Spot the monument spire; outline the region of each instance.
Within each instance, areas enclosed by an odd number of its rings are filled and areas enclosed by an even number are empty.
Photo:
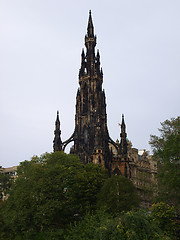
[[[87,33],[88,37],[94,37],[94,29],[92,20],[91,11],[90,9],[89,14],[89,18],[88,22]]]
[[[120,135],[121,139],[120,146],[120,150],[123,155],[127,154],[127,141],[126,137],[127,137],[126,131],[126,127],[124,118],[124,114],[122,114],[122,118],[121,129],[121,133]]]
[[[108,168],[111,159],[111,155],[108,144],[109,136],[107,126],[106,103],[104,91],[102,90],[103,76],[100,65],[100,55],[98,50],[96,55],[95,53],[96,41],[96,37],[94,34],[94,29],[92,20],[91,11],[89,11],[89,17],[88,22],[87,33],[85,36],[85,43],[86,49],[82,51],[81,58],[81,67],[79,73],[79,88],[76,99],[76,108],[75,125],[75,129],[73,137],[74,141],[74,152],[80,156],[81,160],[85,163],[91,162],[100,163],[104,167]]]
[[[61,135],[60,124],[59,115],[59,111],[57,111],[57,116],[55,124],[55,129],[54,133],[55,135],[53,143],[53,148],[54,152],[57,151],[61,151],[62,149],[62,143],[60,135]]]

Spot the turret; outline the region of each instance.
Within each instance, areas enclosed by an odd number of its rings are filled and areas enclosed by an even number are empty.
[[[62,149],[62,143],[60,135],[61,135],[60,124],[59,115],[59,111],[57,111],[57,116],[55,124],[55,128],[54,135],[55,135],[53,143],[53,148],[54,152],[57,151],[61,151]]]
[[[127,154],[127,141],[126,137],[127,137],[126,131],[126,127],[124,119],[124,113],[122,116],[121,130],[120,139],[121,137],[120,146],[120,153],[123,155]]]

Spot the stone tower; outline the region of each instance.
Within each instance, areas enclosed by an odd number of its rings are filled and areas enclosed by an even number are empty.
[[[103,76],[102,68],[100,68],[100,57],[99,50],[95,51],[96,43],[96,37],[94,34],[94,29],[92,19],[91,12],[90,10],[87,30],[87,34],[85,36],[85,44],[86,50],[82,49],[81,60],[81,66],[79,72],[79,87],[77,92],[76,101],[75,129],[71,137],[66,141],[62,143],[59,137],[60,135],[60,131],[58,123],[59,119],[57,116],[56,125],[55,135],[54,142],[54,151],[59,151],[58,149],[64,150],[67,145],[68,144],[73,141],[74,145],[71,151],[79,156],[84,163],[90,163],[88,162],[99,163],[104,167],[109,169],[112,157],[112,155],[109,149],[109,142],[110,140],[107,125],[106,102],[104,90],[102,90]]]
[[[94,34],[94,29],[92,20],[91,11],[89,13],[89,18],[87,30],[87,34],[85,37],[85,43],[86,51],[82,50],[81,59],[81,67],[79,71],[79,84],[80,86],[77,92],[76,103],[75,129],[74,136],[74,152],[79,155],[83,162],[86,163],[90,162],[99,163],[108,168],[111,157],[108,144],[109,136],[107,126],[106,103],[105,94],[103,89],[102,91],[103,75],[102,68],[100,68],[100,57],[99,50],[95,51],[96,41],[96,37]]]
[[[103,74],[100,62],[100,57],[99,50],[96,51],[96,37],[94,34],[94,29],[90,10],[89,15],[87,33],[85,36],[85,49],[82,50],[81,59],[81,66],[79,72],[79,87],[77,91],[76,102],[75,127],[74,131],[70,138],[62,143],[61,138],[61,132],[60,127],[59,112],[57,112],[57,118],[55,124],[53,147],[54,151],[64,151],[66,147],[70,142],[75,142],[70,152],[76,154],[80,157],[81,161],[85,164],[90,162],[101,165],[108,170],[109,174],[122,175],[128,178],[130,178],[135,185],[142,196],[145,206],[149,200],[145,195],[143,188],[147,183],[146,178],[142,181],[142,175],[148,176],[149,185],[155,178],[155,174],[157,173],[157,169],[151,159],[146,152],[141,156],[136,148],[132,148],[132,143],[127,139],[126,126],[124,116],[123,114],[122,117],[120,139],[115,143],[109,136],[107,125],[106,102],[105,94],[102,88],[103,80]]]
[[[98,49],[96,52],[96,37],[94,34],[94,28],[92,20],[91,11],[89,13],[87,32],[85,36],[85,51],[82,49],[81,60],[81,66],[79,72],[79,87],[77,91],[76,102],[75,128],[73,134],[69,139],[62,143],[60,136],[61,132],[60,129],[59,112],[57,115],[55,126],[54,151],[64,151],[65,147],[71,142],[75,142],[70,152],[76,154],[79,156],[83,163],[93,163],[100,164],[111,172],[128,176],[130,176],[130,170],[128,162],[127,147],[127,140],[126,127],[123,114],[122,119],[120,139],[120,144],[115,143],[109,136],[107,125],[106,102],[105,94],[102,88],[103,80],[103,72],[100,63],[100,54]],[[117,155],[115,156],[112,151],[112,147],[116,149]]]

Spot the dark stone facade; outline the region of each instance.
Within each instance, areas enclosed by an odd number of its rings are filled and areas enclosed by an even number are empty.
[[[74,143],[73,149],[71,149],[71,152],[77,154],[85,164],[91,162],[100,164],[111,172],[112,170],[116,173],[129,176],[130,172],[127,155],[127,146],[124,117],[122,117],[121,134],[121,140],[120,144],[115,143],[109,136],[107,125],[106,102],[105,92],[102,88],[103,80],[103,72],[100,63],[100,55],[99,50],[95,51],[96,43],[96,37],[94,34],[94,29],[90,10],[87,30],[87,34],[85,36],[85,43],[86,51],[82,50],[81,59],[81,67],[79,71],[79,89],[77,90],[76,103],[75,128],[74,132],[70,138],[64,142],[61,141],[60,134],[61,133],[60,129],[59,114],[57,116],[54,143],[54,151],[59,151],[64,150],[69,143],[73,141]],[[116,148],[118,152],[118,156],[114,157],[111,149],[110,144]],[[120,168],[120,162],[122,163]]]
[[[54,143],[54,151],[59,151],[64,150],[67,145],[71,142],[75,142],[71,152],[77,154],[83,162],[84,164],[92,162],[96,164],[100,164],[109,171],[110,174],[115,174],[122,175],[131,179],[138,188],[139,185],[139,175],[143,172],[148,172],[153,181],[153,177],[156,171],[154,168],[148,155],[143,166],[147,166],[146,168],[142,167],[142,161],[139,161],[140,156],[137,149],[133,148],[129,140],[127,140],[127,136],[124,115],[122,115],[120,142],[114,142],[109,135],[107,125],[106,102],[105,92],[102,88],[103,80],[103,72],[100,66],[100,57],[99,50],[95,51],[96,43],[96,37],[94,34],[94,30],[91,13],[90,11],[88,23],[87,32],[85,36],[85,43],[86,51],[82,50],[81,59],[81,67],[79,71],[79,89],[77,90],[76,103],[75,128],[74,132],[70,138],[64,142],[61,141],[60,133],[61,134],[60,128],[59,113],[57,115]]]

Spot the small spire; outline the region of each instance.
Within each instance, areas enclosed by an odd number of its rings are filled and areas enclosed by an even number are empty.
[[[82,49],[81,58],[81,67],[79,71],[79,77],[83,76],[85,71],[85,64],[86,66],[85,61],[85,56],[84,49]]]
[[[127,136],[126,131],[126,127],[124,119],[124,114],[122,114],[122,118],[121,131],[120,136],[121,140],[120,145],[120,153],[125,154],[127,154],[127,142],[126,138]]]
[[[126,127],[124,118],[124,114],[122,114],[122,118],[121,129],[121,136],[123,133],[126,134],[125,130],[126,132]]]
[[[103,71],[101,67],[101,75],[103,75]]]
[[[53,146],[54,152],[57,151],[61,151],[62,149],[62,143],[60,135],[61,135],[60,124],[59,115],[59,111],[57,111],[57,116],[55,124],[55,128],[54,135],[55,135],[54,137]]]
[[[81,56],[84,57],[85,56],[84,52],[84,48],[83,47]]]
[[[122,114],[122,125],[125,125],[124,116],[124,114]]]
[[[91,11],[90,9],[89,11],[89,17],[88,24],[87,33],[88,37],[94,37],[94,29],[92,20]]]
[[[100,58],[99,49],[97,51],[97,58],[99,59]]]
[[[59,111],[57,111],[57,116],[56,123],[58,121],[59,123]]]
[[[82,60],[82,64],[84,64],[85,60],[85,56],[84,49],[83,47],[81,56]]]

